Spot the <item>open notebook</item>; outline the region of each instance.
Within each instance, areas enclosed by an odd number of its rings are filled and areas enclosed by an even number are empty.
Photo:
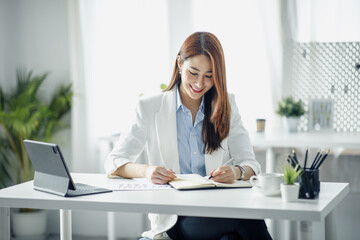
[[[228,184],[215,182],[211,180],[208,180],[209,176],[207,176],[203,177],[197,174],[177,174],[177,178],[169,182],[170,185],[179,190],[199,189],[206,188],[237,188],[252,187],[252,186],[249,181],[245,181],[239,180],[233,182],[235,183]]]

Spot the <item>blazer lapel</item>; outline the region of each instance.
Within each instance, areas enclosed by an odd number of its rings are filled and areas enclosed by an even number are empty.
[[[173,90],[168,91],[163,94],[162,101],[159,112],[155,114],[156,129],[160,152],[162,157],[163,162],[165,167],[171,169],[176,173],[180,173],[180,169],[178,153],[177,135],[176,116],[176,107],[175,94],[176,88],[171,89]]]

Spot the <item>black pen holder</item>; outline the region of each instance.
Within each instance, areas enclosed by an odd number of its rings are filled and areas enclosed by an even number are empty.
[[[301,175],[299,180],[300,184],[299,197],[301,199],[317,199],[319,195],[320,190],[319,169],[314,169],[306,168]]]

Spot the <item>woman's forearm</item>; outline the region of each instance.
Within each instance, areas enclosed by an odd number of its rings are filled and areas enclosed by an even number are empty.
[[[128,162],[130,163],[127,163],[118,168],[112,175],[120,176],[126,178],[142,178],[146,177],[146,171],[149,166],[150,165],[144,164],[134,163]]]
[[[127,163],[117,169],[113,174],[119,176],[127,178],[145,178],[149,179],[152,183],[157,184],[165,184],[177,177],[176,176],[175,174],[172,170],[164,168],[164,167],[148,165],[144,164],[132,163]]]

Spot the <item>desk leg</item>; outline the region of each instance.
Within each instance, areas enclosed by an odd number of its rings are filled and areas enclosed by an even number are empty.
[[[4,208],[0,208],[0,239],[9,240],[10,240],[10,208],[8,208],[2,207]]]
[[[298,238],[298,223],[297,221],[287,220],[285,221],[284,222],[285,228],[287,231],[285,230],[285,239],[297,240]],[[305,240],[306,239],[300,238],[301,240]]]
[[[275,152],[274,148],[270,147],[268,149],[267,147],[266,154],[266,173],[271,173],[275,172]]]
[[[109,240],[116,240],[115,231],[115,212],[108,212],[107,215],[108,232],[107,233],[108,237],[106,238]]]
[[[337,232],[337,220],[336,222],[337,216],[337,209],[335,209],[329,213],[325,219],[325,235],[327,240],[334,240],[338,239]]]
[[[270,173],[275,172],[275,153],[274,148],[270,147],[268,147],[266,151],[266,157],[265,164],[266,162],[265,171],[266,173]],[[270,233],[276,236],[276,230],[275,232],[276,227],[276,223],[275,221],[271,219],[267,219],[266,222],[268,228]]]
[[[63,240],[71,240],[72,238],[72,230],[71,225],[72,227],[71,218],[71,210],[68,210],[60,209],[60,239]]]

